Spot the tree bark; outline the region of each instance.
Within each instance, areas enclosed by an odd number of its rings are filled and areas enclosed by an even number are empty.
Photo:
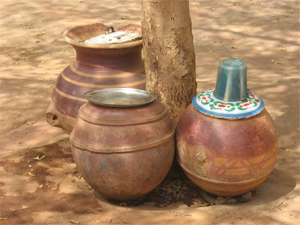
[[[143,46],[146,76],[146,89],[155,95],[157,99],[168,106],[169,111],[173,125],[176,127],[178,121],[185,108],[190,104],[192,99],[196,94],[196,86],[195,57],[191,22],[189,10],[189,0],[142,0],[142,24]]]

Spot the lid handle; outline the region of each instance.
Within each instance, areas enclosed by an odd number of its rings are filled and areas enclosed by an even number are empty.
[[[115,32],[114,28],[111,26],[112,27],[108,27],[105,32],[106,35],[109,34],[109,30],[111,29],[111,32]]]

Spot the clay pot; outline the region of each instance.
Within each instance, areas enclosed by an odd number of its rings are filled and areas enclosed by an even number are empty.
[[[101,44],[83,43],[87,39],[105,33],[108,27],[103,24],[98,23],[89,25],[75,27],[65,31],[63,35],[66,42],[73,46],[76,52],[76,61],[65,68],[59,76],[57,80],[53,91],[52,100],[46,112],[47,122],[51,125],[63,128],[65,132],[69,133],[72,131],[79,108],[88,101],[84,97],[85,93],[94,89],[113,87],[111,88],[127,87],[141,89],[145,89],[145,78],[143,61],[141,56],[142,44],[142,40],[134,40],[126,43],[108,44]],[[131,24],[119,29],[114,29],[117,31],[141,32],[141,26]]]
[[[177,160],[186,174],[193,182],[206,191],[219,196],[234,196],[243,194],[256,188],[266,179],[273,169],[275,165],[278,145],[276,129],[270,116],[265,109],[257,116],[246,119],[233,121],[220,119],[207,116],[201,113],[191,104],[188,107],[182,116],[178,124],[176,136],[178,152],[177,156]]]
[[[215,97],[216,90],[209,89],[195,96],[191,105],[189,105],[181,117],[178,124],[176,133],[177,149],[177,160],[180,165],[188,177],[198,186],[208,192],[220,196],[234,196],[243,194],[256,188],[267,178],[275,166],[278,146],[278,139],[276,129],[272,119],[265,108],[263,101],[246,88],[242,90],[225,90],[228,85],[221,85],[218,78],[216,89],[222,86],[224,87],[224,92],[219,90],[219,99]],[[239,101],[231,101],[230,96],[247,96]],[[234,74],[233,69],[223,74]],[[236,94],[243,90],[247,90],[245,94]],[[237,77],[242,78],[241,73],[236,73]],[[229,100],[224,100],[224,96],[228,96]],[[233,59],[230,63],[237,63]],[[239,88],[246,85],[237,85]],[[234,84],[231,80],[228,84]],[[239,80],[237,84],[242,83]]]
[[[90,100],[80,108],[74,128],[70,135],[71,147],[73,156],[79,171],[88,184],[98,192],[109,198],[121,201],[138,199],[152,190],[162,182],[171,167],[174,156],[175,148],[174,134],[175,130],[171,122],[166,106],[156,100],[152,99],[153,102],[141,103],[135,106],[135,98],[127,94],[112,98],[110,94],[112,89],[99,90],[101,97],[98,97],[102,103],[107,102],[107,105],[98,105],[93,99],[92,94],[88,96]],[[114,89],[121,92],[124,89]],[[128,104],[123,105],[127,100]],[[133,88],[133,93],[137,91]]]

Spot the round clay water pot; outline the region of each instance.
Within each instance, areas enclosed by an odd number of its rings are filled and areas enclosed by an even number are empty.
[[[50,125],[60,127],[68,134],[72,131],[79,109],[87,100],[83,95],[90,90],[95,90],[101,88],[121,88],[126,87],[140,89],[145,89],[145,81],[144,64],[141,56],[142,46],[142,38],[120,43],[85,43],[85,40],[111,30],[108,27],[101,23],[87,25],[74,27],[66,30],[63,35],[65,41],[71,45],[76,50],[76,60],[62,71],[57,80],[52,95],[52,100],[46,112],[47,121]],[[137,32],[141,33],[141,27],[137,25],[131,24],[121,28],[113,30],[118,32],[122,31],[127,32]]]
[[[194,97],[192,104],[189,105],[181,117],[178,123],[176,132],[177,150],[177,161],[183,169],[186,174],[194,183],[207,192],[220,196],[235,196],[243,194],[256,188],[264,182],[275,166],[278,146],[278,139],[276,129],[272,119],[264,106],[263,100],[247,89],[245,83],[246,79],[235,82],[231,75],[235,73],[234,68],[224,72],[223,76],[228,75],[227,85],[223,83],[218,79],[216,89],[208,89]],[[229,85],[236,83],[239,89],[227,90]],[[241,62],[231,59],[224,63],[240,64]],[[241,100],[234,99],[232,102],[231,97],[236,98],[236,96],[244,96]],[[235,77],[242,78],[241,73],[237,73]],[[222,87],[224,91],[220,91],[219,87]],[[214,94],[218,92],[218,98]],[[240,94],[240,92],[247,92]]]
[[[235,196],[243,194],[256,188],[266,179],[273,169],[275,165],[278,145],[277,134],[273,121],[267,111],[263,110],[259,115],[246,119],[230,121],[207,116],[201,113],[191,104],[188,107],[182,116],[178,124],[176,133],[177,147],[177,160],[180,165],[188,177],[201,188],[210,193],[220,196]]]
[[[74,128],[70,135],[71,147],[74,159],[79,171],[88,184],[98,192],[109,198],[120,201],[135,200],[145,195],[159,185],[163,180],[170,169],[174,157],[175,147],[175,143],[174,136],[175,130],[171,122],[166,106],[156,100],[154,96],[148,92],[140,90],[123,88],[117,89],[112,88],[93,91],[86,94],[89,101],[80,108]]]

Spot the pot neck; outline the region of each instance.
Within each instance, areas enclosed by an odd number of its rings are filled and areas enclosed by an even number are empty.
[[[76,59],[75,64],[77,67],[86,68],[86,69],[98,67],[100,68],[103,67],[107,68],[108,67],[112,69],[119,69],[133,64],[138,66],[139,64],[143,65],[143,61],[141,55],[142,45],[139,46],[136,46],[132,48],[116,49],[106,49],[86,48],[75,46],[73,46],[76,52]]]

